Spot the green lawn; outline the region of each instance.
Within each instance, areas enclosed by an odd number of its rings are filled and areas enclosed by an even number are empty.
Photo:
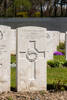
[[[16,63],[16,55],[12,55],[11,58],[11,63]]]
[[[11,86],[12,88],[16,88],[16,68],[11,68]]]
[[[54,60],[57,61],[64,62],[65,60],[65,56],[64,55],[60,56],[62,55],[54,55]]]
[[[47,68],[47,84],[53,84],[53,83],[57,81],[55,80],[67,81],[67,68]],[[11,87],[16,88],[16,68],[11,68]]]
[[[63,81],[67,81],[67,68],[48,68],[47,71],[47,82],[48,84],[52,84],[57,81],[59,80]]]

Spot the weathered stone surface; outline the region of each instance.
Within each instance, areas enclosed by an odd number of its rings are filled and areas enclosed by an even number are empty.
[[[10,52],[9,48],[10,42],[10,27],[4,26],[0,26],[0,92],[9,91],[10,89]]]
[[[55,31],[47,31],[46,38],[47,43],[46,41],[47,45],[46,46],[46,51],[48,52],[46,56],[47,60],[53,59],[53,54],[57,49],[58,44],[59,46],[59,40],[60,42],[59,38],[60,34],[59,36],[59,32]]]
[[[45,28],[37,27],[21,27],[23,28],[18,28],[17,31],[17,91],[33,91],[42,90],[46,90],[46,76],[47,78],[46,73],[46,52],[47,54],[46,49],[46,40],[45,42],[46,38],[45,40],[46,34],[46,30]]]

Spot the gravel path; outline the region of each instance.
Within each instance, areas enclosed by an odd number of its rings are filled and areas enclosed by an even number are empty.
[[[23,93],[15,92],[1,93],[0,96],[0,100],[67,100],[67,91],[61,92],[49,92],[42,91],[33,93],[29,92]]]

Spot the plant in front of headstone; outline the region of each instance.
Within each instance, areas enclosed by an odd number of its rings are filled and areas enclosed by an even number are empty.
[[[65,42],[60,42],[58,47],[57,45],[57,51],[58,51],[64,54],[65,56]]]
[[[58,90],[62,91],[67,90],[67,80],[61,80],[55,79],[55,81],[53,83],[53,87],[55,91],[59,91]]]
[[[58,91],[64,91],[65,90],[64,83],[62,80],[55,80],[53,83],[54,90],[56,91],[60,90]]]
[[[40,91],[39,90],[40,95],[44,96],[45,92],[44,90]]]
[[[54,59],[55,61],[59,61],[60,65],[60,66],[64,66],[63,65],[65,61],[65,56],[63,55],[54,55]]]
[[[52,54],[55,55],[64,55],[62,52],[56,51]]]
[[[50,61],[47,61],[47,65],[54,68],[56,67],[60,67],[60,65],[59,61],[52,60],[48,60]]]
[[[60,42],[59,45],[58,47],[57,45],[57,51],[56,51],[53,53],[54,57],[55,62],[56,61],[59,61],[60,66],[64,66],[63,65],[65,61],[65,41],[64,43]]]
[[[61,49],[64,50],[65,48],[65,42],[60,42],[58,47],[57,45],[57,49]]]
[[[8,97],[8,100],[13,100],[12,97]]]
[[[64,56],[65,54],[65,48],[64,50],[60,49],[56,50],[59,52],[61,52]]]
[[[16,63],[16,55],[15,54],[11,54],[11,64],[14,63]]]

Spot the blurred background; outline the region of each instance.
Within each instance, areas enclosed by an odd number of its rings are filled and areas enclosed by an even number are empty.
[[[67,17],[67,0],[0,0],[0,17]]]

